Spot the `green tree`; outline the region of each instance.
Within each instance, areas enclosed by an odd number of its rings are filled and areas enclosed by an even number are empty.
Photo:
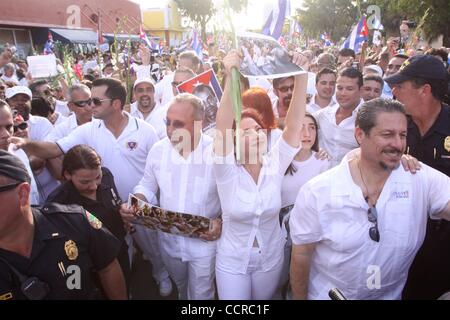
[[[206,43],[206,25],[214,15],[216,11],[212,0],[175,0],[182,15],[189,18],[192,21],[196,23],[200,26],[202,39],[203,42]]]
[[[372,4],[379,5],[382,10],[382,20],[383,24],[387,24],[389,29],[396,33],[402,20],[412,20],[418,24],[423,20],[423,26],[422,28],[423,34],[426,40],[430,41],[434,40],[441,35],[444,35],[444,45],[449,46],[450,44],[450,1],[446,0],[399,0],[395,1],[383,0],[372,0]],[[423,19],[424,15],[427,10],[429,10],[428,15]]]
[[[352,26],[357,22],[359,14],[357,4],[347,0],[305,0],[303,4],[303,8],[297,10],[297,18],[302,25],[305,35],[316,38],[320,36],[321,33],[325,32],[330,35],[333,41],[337,42],[343,37],[348,36]]]

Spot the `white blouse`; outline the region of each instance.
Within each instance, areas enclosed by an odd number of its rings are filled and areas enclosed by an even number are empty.
[[[287,168],[300,148],[293,148],[283,139],[279,139],[269,153],[264,156],[262,166],[257,185],[243,166],[237,164],[233,152],[225,157],[215,156],[215,162],[214,169],[222,210],[223,227],[221,237],[218,244],[216,260],[216,267],[226,272],[246,274],[253,245],[256,239],[262,255],[262,266],[264,271],[270,270],[283,260],[283,249],[285,240],[282,236],[279,221],[279,213],[281,206],[281,185],[284,174]]]

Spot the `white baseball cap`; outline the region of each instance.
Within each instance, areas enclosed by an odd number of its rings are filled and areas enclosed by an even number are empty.
[[[18,94],[23,94],[27,95],[30,99],[31,101],[32,97],[32,93],[30,89],[28,87],[24,86],[15,86],[11,88],[7,88],[5,94],[6,98],[9,99],[13,97]]]
[[[383,76],[383,72],[382,68],[377,65],[367,65],[369,66],[365,66],[364,69],[369,69],[375,72],[376,72],[377,75],[381,77]]]
[[[144,78],[137,79],[134,84],[133,89],[137,87],[136,86],[142,83],[146,83],[151,84],[155,89],[155,83],[152,78],[148,77],[144,77]]]

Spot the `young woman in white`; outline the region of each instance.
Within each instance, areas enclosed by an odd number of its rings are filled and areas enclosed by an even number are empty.
[[[267,154],[267,137],[261,125],[261,120],[255,112],[244,111],[241,121],[235,125],[241,131],[240,142],[241,146],[240,150],[241,160],[237,163],[234,139],[233,124],[233,108],[231,100],[231,67],[239,67],[239,56],[234,50],[224,60],[225,69],[228,74],[224,92],[217,116],[216,124],[218,131],[215,138],[215,163],[214,168],[222,210],[223,227],[217,250],[216,263],[216,277],[219,299],[230,300],[270,299],[277,287],[282,269],[284,241],[279,222],[279,213],[281,206],[281,186],[284,174],[301,146],[299,138],[305,110],[307,78],[306,73],[296,76],[293,98],[286,119],[286,126],[281,137]],[[294,55],[294,63],[298,63],[300,56]]]
[[[278,289],[275,298],[279,299],[286,294],[289,277],[289,268],[292,244],[290,239],[289,228],[289,212],[294,204],[300,189],[304,184],[316,176],[330,169],[331,163],[327,158],[319,158],[315,156],[319,150],[319,144],[317,132],[318,126],[314,116],[307,112],[303,121],[301,134],[300,138],[302,147],[295,157],[285,174],[282,184],[281,194],[282,206],[282,216],[280,216],[281,222],[282,232],[286,240],[284,251],[284,258],[283,269]]]

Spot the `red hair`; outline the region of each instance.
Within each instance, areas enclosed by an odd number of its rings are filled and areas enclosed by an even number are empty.
[[[257,87],[253,87],[245,91],[242,96],[243,108],[256,110],[260,116],[261,122],[259,123],[263,129],[271,130],[276,128],[275,117],[273,112],[271,100],[265,90]]]

